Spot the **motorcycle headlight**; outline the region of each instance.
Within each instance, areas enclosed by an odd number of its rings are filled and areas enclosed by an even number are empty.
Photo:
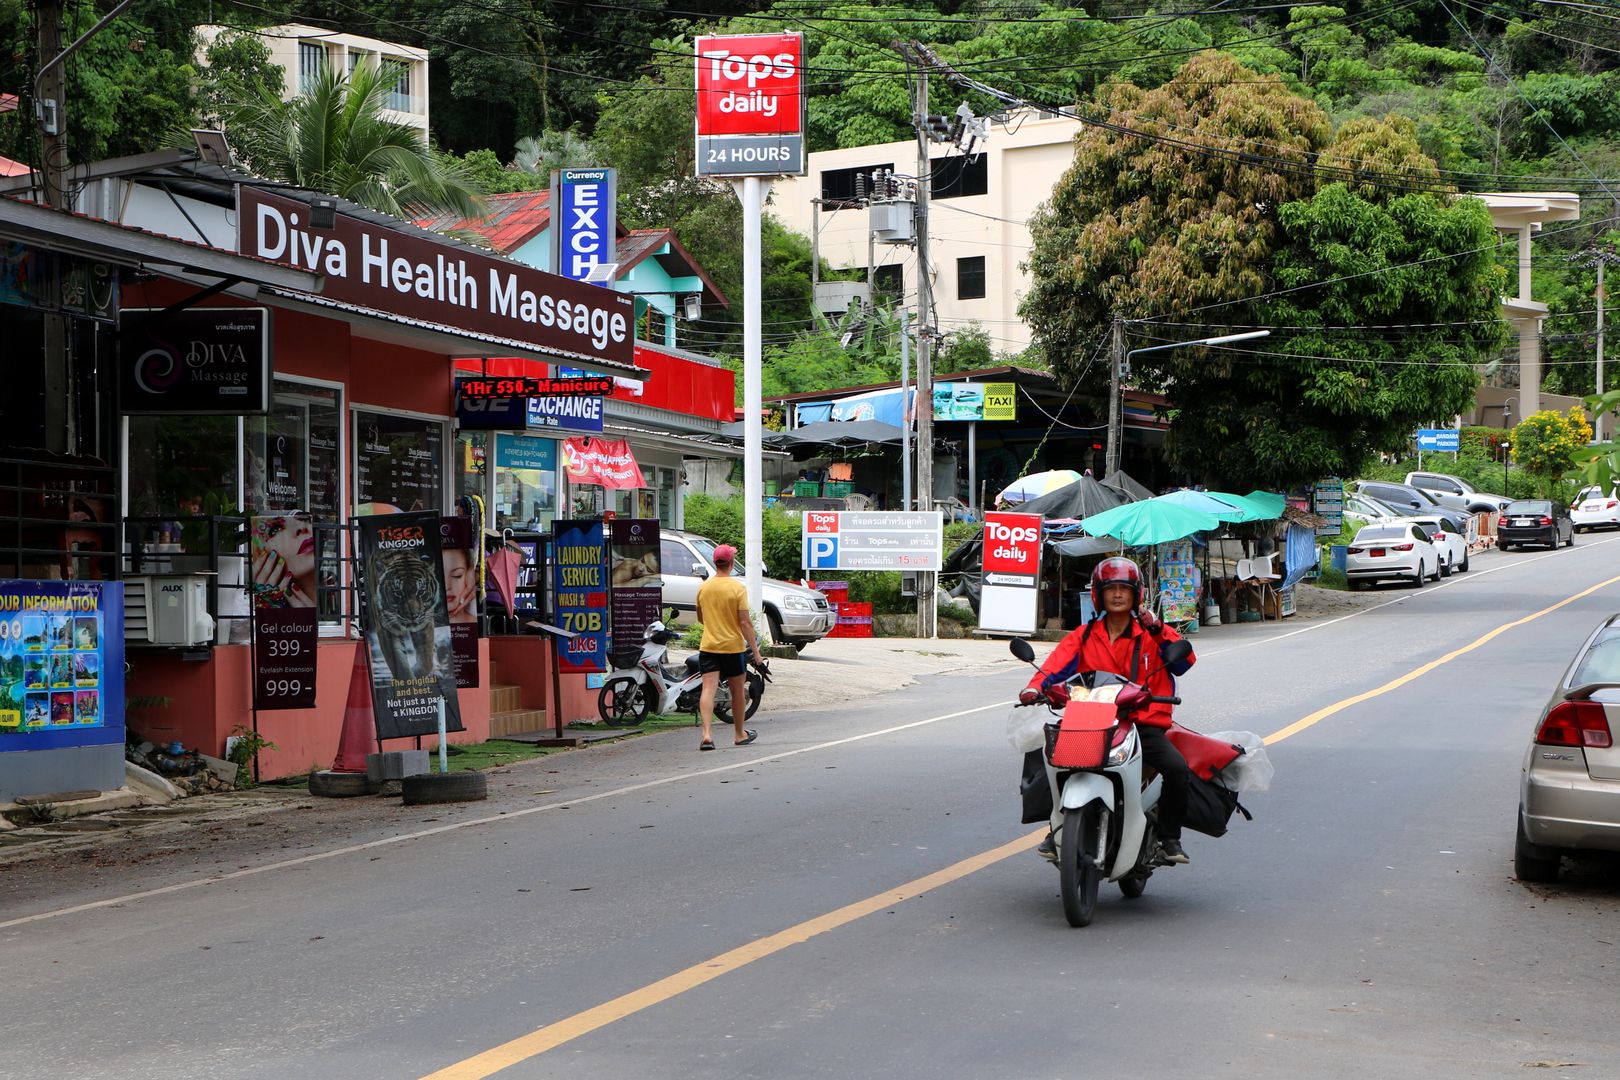
[[[791,594],[784,597],[784,607],[789,609],[810,611],[808,610],[813,610],[813,604],[808,598]]]

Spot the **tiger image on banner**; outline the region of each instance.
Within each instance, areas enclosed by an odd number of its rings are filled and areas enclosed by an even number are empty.
[[[401,513],[360,517],[359,524],[373,701],[379,740],[435,733],[439,701],[444,701],[447,730],[462,730],[456,687],[454,653],[444,584],[439,515],[432,513]]]

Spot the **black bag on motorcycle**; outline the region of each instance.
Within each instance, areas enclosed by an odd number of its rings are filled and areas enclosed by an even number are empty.
[[[1186,815],[1183,824],[1185,828],[1213,837],[1221,837],[1227,830],[1228,823],[1234,812],[1241,812],[1246,820],[1252,820],[1251,815],[1239,802],[1237,793],[1230,790],[1216,780],[1205,780],[1193,774],[1189,776]]]
[[[1049,822],[1054,808],[1050,784],[1046,772],[1043,751],[1038,749],[1026,752],[1020,787],[1022,802],[1022,824]]]

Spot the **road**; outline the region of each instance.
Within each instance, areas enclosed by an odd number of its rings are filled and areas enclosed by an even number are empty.
[[[1620,605],[1620,537],[1586,537],[1568,552],[1477,557],[1474,570],[1336,620],[1234,627],[1201,636],[1180,719],[1199,730],[1245,729],[1272,736],[1277,782],[1221,840],[1190,836],[1193,865],[1159,872],[1135,902],[1106,886],[1094,924],[1070,930],[1060,912],[1056,873],[1030,851],[1037,835],[1017,822],[1016,758],[1003,739],[1004,705],[1024,677],[1012,661],[992,659],[835,709],[770,717],[756,746],[698,755],[694,732],[680,731],[503,770],[490,803],[422,810],[378,801],[326,813],[333,826],[314,837],[266,821],[121,858],[64,858],[0,876],[0,950],[8,993],[0,1076],[51,1077],[611,1078],[1188,1076],[1262,1078],[1620,1076],[1620,875],[1611,862],[1581,864],[1555,887],[1516,884],[1510,869],[1519,764],[1534,715],[1582,636]]]

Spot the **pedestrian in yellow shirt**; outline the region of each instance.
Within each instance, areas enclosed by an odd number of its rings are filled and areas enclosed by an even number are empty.
[[[731,710],[735,731],[735,746],[747,745],[755,740],[756,732],[743,727],[747,709],[746,662],[750,655],[757,662],[763,663],[748,605],[747,589],[743,583],[731,575],[737,551],[732,545],[722,544],[713,549],[716,574],[700,586],[696,599],[697,617],[703,626],[699,657],[703,681],[700,699],[701,751],[715,749],[711,734],[714,703],[721,677],[726,679],[731,698]]]

